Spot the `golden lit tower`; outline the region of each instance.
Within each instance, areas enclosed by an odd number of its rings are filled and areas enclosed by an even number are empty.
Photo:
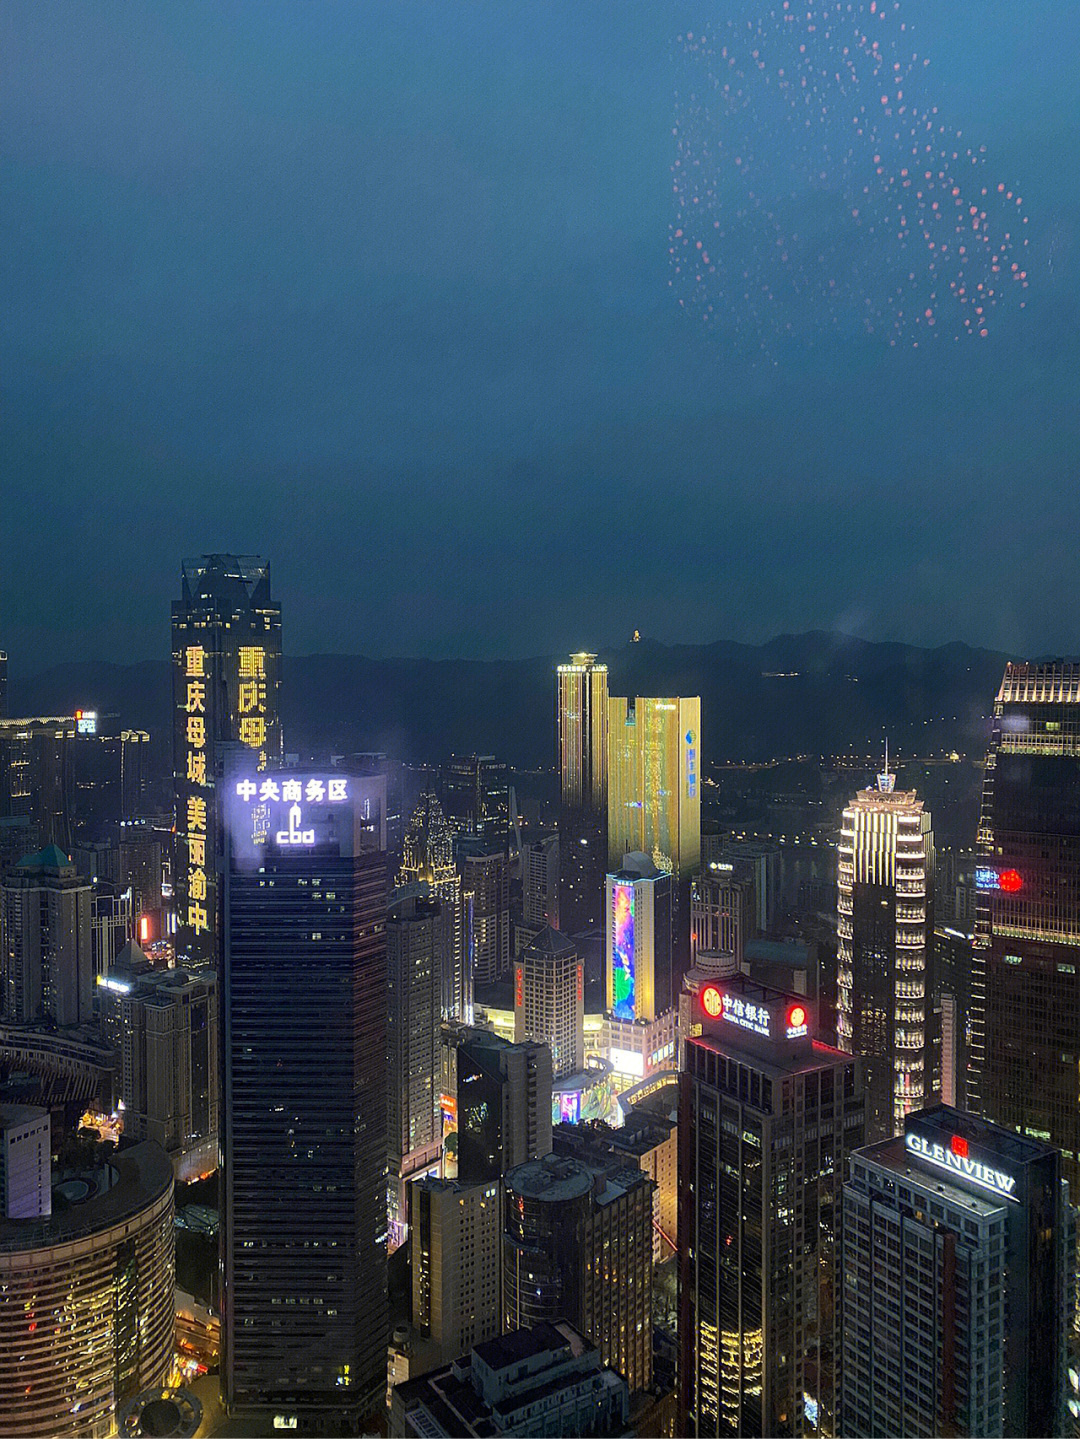
[[[425,894],[439,901],[445,933],[440,984],[440,1004],[442,1019],[469,1022],[472,1012],[471,976],[465,971],[461,883],[454,859],[453,835],[438,798],[431,789],[422,793],[409,821],[404,839],[403,856],[395,887],[421,885]]]
[[[608,859],[613,870],[627,853],[642,852],[650,856],[658,868],[673,873],[677,882],[690,879],[700,865],[700,698],[633,698],[613,697],[609,699],[608,771]]]
[[[557,720],[560,785],[560,844],[559,919],[564,932],[574,934],[599,924],[602,916],[604,880],[607,862],[608,667],[596,663],[596,655],[584,652],[571,655],[570,662],[557,667]]]
[[[891,1137],[902,1129],[905,1116],[930,1102],[933,1088],[928,1039],[928,970],[933,932],[932,909],[933,840],[930,815],[913,791],[898,791],[887,769],[877,777],[877,788],[861,790],[844,811],[838,869],[838,1045],[844,1051],[865,1056],[868,1087],[867,1128],[871,1141]]]
[[[280,761],[282,748],[278,701],[281,660],[281,608],[270,596],[269,564],[254,556],[211,555],[182,562],[182,597],[172,605],[175,831],[174,884],[177,959],[186,969],[217,967],[220,947],[215,851],[219,826],[216,771],[221,743],[238,742],[257,752],[259,768]]]

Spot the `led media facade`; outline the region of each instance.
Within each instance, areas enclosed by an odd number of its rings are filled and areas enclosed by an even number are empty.
[[[636,992],[635,927],[635,893],[633,884],[616,882],[612,886],[613,930],[612,963],[613,989],[613,1014],[616,1019],[633,1021],[637,1016]]]

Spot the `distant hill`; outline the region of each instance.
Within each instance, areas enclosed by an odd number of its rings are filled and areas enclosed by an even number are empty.
[[[837,753],[851,747],[876,749],[887,730],[892,749],[911,754],[953,748],[975,754],[985,746],[988,718],[1008,655],[954,643],[933,649],[890,643],[872,643],[836,633],[783,635],[757,647],[722,641],[707,645],[666,646],[646,640],[600,656],[609,665],[612,694],[701,695],[704,759],[763,759],[780,755]],[[383,749],[404,760],[438,761],[452,752],[493,752],[521,769],[554,763],[554,666],[562,657],[500,662],[414,659],[373,660],[360,656],[285,657],[282,712],[288,749],[305,752]],[[69,713],[79,707],[120,714],[125,725],[149,729],[166,753],[171,706],[168,661],[122,666],[85,662],[60,666],[11,684],[9,713]]]

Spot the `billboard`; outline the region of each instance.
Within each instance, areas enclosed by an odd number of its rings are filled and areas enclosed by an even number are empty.
[[[612,900],[613,914],[611,959],[613,983],[613,1016],[619,1020],[636,1020],[635,892],[633,884],[617,882],[612,885]]]

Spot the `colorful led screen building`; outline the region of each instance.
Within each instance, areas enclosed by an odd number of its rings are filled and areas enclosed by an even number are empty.
[[[670,872],[679,880],[693,876],[700,863],[700,698],[609,698],[608,761],[608,862],[613,868],[627,852],[645,852],[659,868]]]
[[[619,1019],[632,1020],[636,1017],[635,968],[634,884],[615,880],[611,886],[613,936],[611,973],[612,977],[612,1014]]]

